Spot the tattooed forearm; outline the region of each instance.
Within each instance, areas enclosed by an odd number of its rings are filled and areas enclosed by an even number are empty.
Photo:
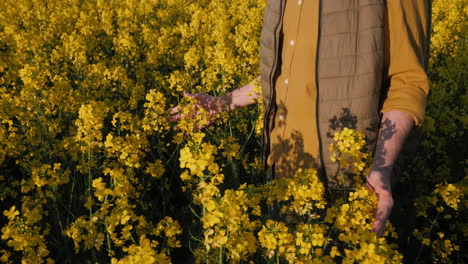
[[[391,112],[384,113],[378,138],[373,164],[373,170],[391,169],[393,167],[394,163],[400,152],[403,144],[414,125],[414,120],[409,114],[398,111],[389,111]]]
[[[391,111],[384,114],[379,133],[373,164],[371,169],[367,177],[367,186],[375,192],[378,198],[378,202],[375,214],[375,217],[372,229],[378,236],[382,236],[388,218],[393,206],[393,199],[390,182],[394,163],[409,133],[414,125],[414,121],[412,117],[404,112],[395,111]]]

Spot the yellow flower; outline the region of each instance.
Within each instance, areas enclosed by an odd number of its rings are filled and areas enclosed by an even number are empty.
[[[19,215],[19,212],[16,210],[16,206],[12,206],[8,211],[6,209],[3,213],[8,219],[9,221],[13,221],[14,218],[18,215]]]
[[[332,246],[330,253],[331,257],[333,258],[337,256],[341,256],[341,254],[336,246]]]

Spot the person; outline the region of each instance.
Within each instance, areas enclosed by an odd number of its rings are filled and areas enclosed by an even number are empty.
[[[393,206],[391,181],[395,180],[398,158],[412,129],[421,125],[424,115],[429,85],[426,69],[428,59],[431,0],[325,0],[268,0],[265,11],[260,44],[260,79],[262,84],[264,109],[263,157],[265,166],[274,177],[292,176],[297,169],[318,166],[326,176],[327,184],[331,186],[335,183],[336,165],[327,159],[330,155],[328,148],[334,131],[347,127],[366,132],[368,150],[374,150],[374,156],[370,171],[367,176],[367,186],[376,193],[378,200],[372,231],[381,237]],[[215,97],[205,93],[183,94],[195,99],[198,107],[204,107],[213,117],[221,112],[249,105],[258,100],[258,95],[252,91],[255,85],[251,82],[222,96]],[[174,107],[170,112],[176,120],[180,116],[179,107]]]

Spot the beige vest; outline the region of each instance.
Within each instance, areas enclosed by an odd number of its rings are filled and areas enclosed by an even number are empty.
[[[384,65],[383,60],[386,5],[384,0],[320,0],[319,31],[316,62],[317,68],[317,100],[316,105],[310,107],[317,107],[317,123],[320,145],[320,163],[325,170],[328,180],[333,181],[330,176],[336,174],[336,165],[330,161],[329,145],[332,141],[333,132],[344,127],[353,128],[366,133],[368,145],[368,150],[373,151],[375,146],[377,133],[380,122],[380,113],[382,97],[387,93],[388,85],[383,84]],[[279,61],[281,38],[282,21],[285,4],[285,0],[268,0],[265,11],[260,48],[260,68],[263,88],[264,106],[264,122],[263,151],[264,165],[269,152],[269,136],[271,131],[276,110],[275,101],[275,84],[280,68]]]

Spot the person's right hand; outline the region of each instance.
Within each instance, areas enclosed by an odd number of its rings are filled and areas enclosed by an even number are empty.
[[[184,97],[189,97],[195,99],[194,108],[195,112],[187,115],[194,116],[200,114],[200,109],[204,109],[208,115],[208,123],[204,125],[210,124],[214,120],[217,115],[225,110],[229,109],[228,103],[220,97],[215,97],[205,93],[201,93],[191,94],[185,91],[183,93]],[[171,121],[177,121],[186,116],[187,114],[182,113],[180,108],[181,107],[177,106],[172,108],[169,112]]]

